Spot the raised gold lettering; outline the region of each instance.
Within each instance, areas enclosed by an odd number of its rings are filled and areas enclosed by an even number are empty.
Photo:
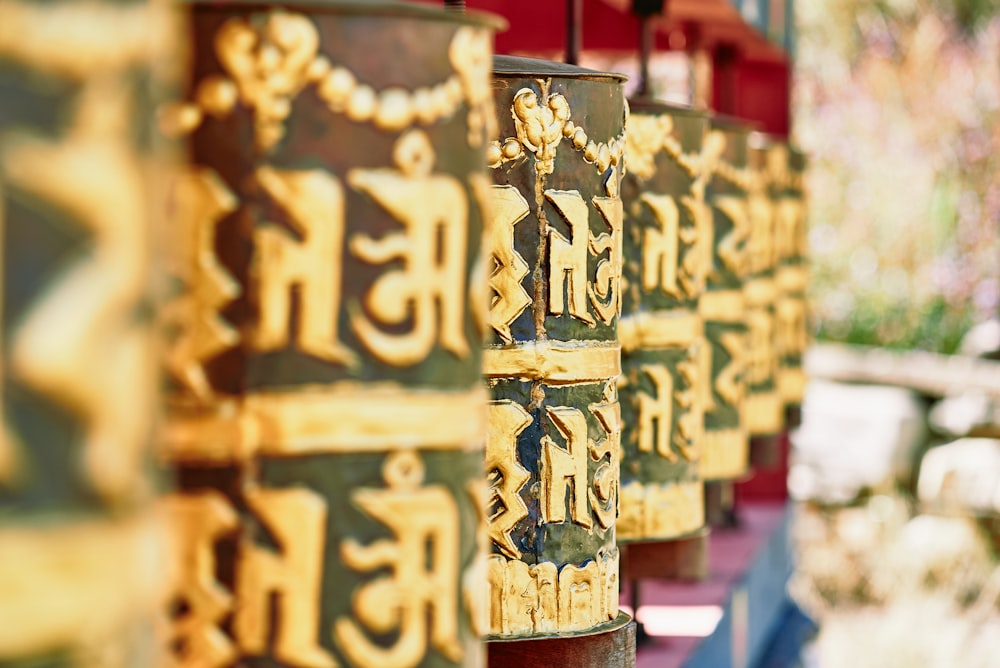
[[[277,608],[277,627],[274,633],[274,655],[279,661],[308,668],[331,668],[338,664],[318,643],[327,506],[320,496],[311,490],[302,488],[277,490],[250,489],[246,493],[247,504],[262,521],[265,529],[271,533],[284,552],[279,554],[247,542],[242,543],[239,553],[236,589],[238,603],[233,623],[235,635],[242,651],[250,655],[266,654],[271,627],[273,599]]]
[[[182,610],[169,621],[168,644],[177,648],[172,658],[177,665],[187,668],[218,668],[229,665],[238,657],[236,647],[219,626],[233,608],[234,598],[216,579],[215,543],[223,536],[238,529],[238,518],[235,511],[220,493],[210,490],[192,494],[171,494],[161,500],[168,525],[173,533],[171,545],[174,551],[167,563],[170,569],[168,603]]]
[[[656,452],[669,461],[676,461],[676,456],[671,447],[669,436],[671,432],[673,405],[673,380],[669,370],[664,365],[643,365],[641,369],[654,385],[654,394],[650,395],[643,392],[637,392],[639,421],[638,448],[640,452]]]
[[[618,400],[616,380],[611,380],[606,383],[603,402],[589,405],[589,409],[596,418],[607,436],[596,443],[589,443],[590,457],[599,464],[595,470],[593,484],[589,493],[591,506],[600,526],[606,529],[612,526],[619,510],[619,494],[621,423],[621,412]]]
[[[589,250],[598,256],[608,251],[608,257],[598,260],[593,286],[588,285],[588,292],[592,304],[599,318],[606,324],[610,324],[615,317],[621,315],[620,285],[623,267],[623,245],[622,241],[623,211],[623,203],[619,197],[594,197],[593,202],[610,232],[601,234],[596,237],[590,236]],[[616,183],[613,176],[610,182]]]
[[[678,295],[677,276],[678,250],[679,210],[673,197],[645,192],[640,198],[651,210],[657,223],[657,227],[648,227],[643,230],[642,259],[642,286],[645,291],[650,292],[658,288],[666,294],[674,296]]]
[[[717,377],[715,385],[717,394],[727,403],[734,406],[738,406],[746,393],[745,375],[746,367],[746,337],[744,333],[727,332],[722,334],[719,338],[722,349],[728,354],[730,361],[722,370]]]
[[[410,130],[397,141],[394,152],[397,169],[352,169],[347,176],[351,186],[369,195],[403,225],[404,231],[391,233],[378,240],[358,234],[349,241],[352,254],[371,264],[398,263],[403,267],[388,272],[377,280],[364,299],[364,310],[357,304],[351,304],[351,325],[365,346],[380,358],[393,365],[412,365],[424,359],[438,339],[443,347],[460,358],[470,354],[463,321],[467,282],[465,274],[468,205],[464,186],[452,176],[432,173],[436,156],[426,134],[419,130]],[[363,311],[371,313],[379,323],[395,326],[412,320],[412,330],[403,334],[384,333]],[[440,310],[440,320],[434,316],[436,307]]]
[[[340,183],[330,174],[322,170],[283,171],[265,166],[257,169],[256,178],[261,187],[287,214],[300,240],[274,226],[259,230],[254,234],[255,248],[254,268],[260,289],[260,319],[252,343],[259,351],[279,350],[288,344],[293,289],[298,288],[300,312],[295,343],[303,352],[327,361],[353,365],[356,356],[339,342],[337,320],[341,295],[341,259],[344,231],[344,195]]]
[[[732,229],[719,241],[717,253],[724,266],[731,272],[738,276],[743,276],[746,270],[746,241],[749,235],[750,225],[746,199],[738,197],[726,196],[717,198],[714,203],[715,207],[732,222]]]
[[[453,662],[462,659],[462,649],[458,639],[457,582],[459,555],[458,510],[447,489],[440,485],[422,486],[425,467],[413,451],[399,451],[388,456],[383,473],[388,489],[359,489],[352,494],[353,502],[368,515],[385,525],[393,533],[393,539],[380,539],[365,547],[350,539],[341,545],[341,555],[346,566],[363,573],[388,569],[389,573],[359,587],[353,595],[355,619],[340,618],[334,623],[334,638],[352,665],[368,668],[410,668],[419,664],[426,652],[429,626],[431,645]],[[358,624],[377,634],[397,632],[397,640],[389,648],[370,641]]]
[[[168,259],[170,271],[185,283],[187,289],[164,307],[164,324],[178,327],[179,333],[167,352],[166,369],[198,399],[208,401],[214,392],[205,374],[204,363],[238,342],[239,333],[219,316],[219,310],[239,295],[240,287],[215,256],[215,226],[237,207],[237,200],[214,171],[204,168],[195,168],[181,175],[174,184],[170,241]]]
[[[522,487],[530,478],[530,473],[517,462],[517,437],[532,421],[531,417],[520,405],[508,400],[491,402],[486,447],[486,470],[490,480],[490,507],[495,509],[489,519],[489,535],[495,545],[513,559],[520,558],[521,553],[510,538],[510,532],[529,514],[525,504],[519,493]]]
[[[578,409],[567,407],[546,407],[546,413],[552,424],[566,442],[566,449],[561,447],[546,434],[541,440],[542,451],[541,466],[541,506],[543,523],[566,522],[566,495],[570,496],[570,520],[586,528],[592,527],[592,521],[588,508],[588,462],[587,422],[585,415]]]
[[[550,256],[549,281],[549,310],[552,314],[561,315],[567,311],[567,299],[569,314],[592,326],[596,322],[587,308],[588,256],[590,234],[588,205],[577,191],[546,190],[544,195],[553,205],[570,228],[571,241],[553,228],[549,228],[549,252]]]
[[[490,306],[489,317],[490,324],[505,343],[511,343],[513,339],[510,330],[510,325],[531,303],[531,299],[521,284],[521,280],[529,273],[529,266],[514,247],[514,226],[526,217],[530,210],[527,202],[514,186],[492,186],[492,218],[488,227],[490,238],[489,248],[496,265],[489,278],[489,286],[495,293]]]

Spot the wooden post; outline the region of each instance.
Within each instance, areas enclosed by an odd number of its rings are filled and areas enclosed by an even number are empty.
[[[749,173],[747,169],[747,146],[748,128],[735,121],[715,118],[709,141],[717,145],[720,156],[715,162],[708,197],[713,213],[713,234],[712,261],[706,288],[699,305],[709,345],[702,361],[704,373],[711,378],[705,393],[705,445],[702,452],[701,473],[705,480],[716,481],[725,487],[748,472],[749,446],[745,406],[748,339],[746,300],[743,287],[747,266],[746,246],[751,227],[748,206]],[[731,489],[721,491],[721,499],[732,499]]]
[[[703,490],[699,470],[704,431],[703,397],[708,379],[699,362],[707,344],[698,305],[705,287],[711,247],[712,214],[705,199],[712,145],[705,142],[709,120],[704,113],[655,103],[634,101],[628,123],[627,156],[629,168],[622,188],[625,213],[625,280],[622,323],[623,373],[619,386],[623,420],[622,500],[618,531],[619,540],[647,543],[700,535],[704,522]],[[671,573],[664,571],[654,576],[669,577]]]
[[[161,142],[153,140],[151,102],[168,91],[172,36],[167,11],[156,2],[39,2],[20,0],[0,3],[0,272],[3,392],[0,411],[0,664],[7,666],[52,665],[143,665],[158,662],[151,632],[157,617],[156,596],[164,567],[162,527],[152,513],[153,483],[148,474],[156,406],[155,336],[151,316],[151,249],[157,169],[168,161]]]
[[[491,237],[491,330],[483,364],[491,391],[487,467],[492,493],[490,505],[490,666],[513,665],[512,651],[531,664],[555,636],[599,634],[599,645],[620,643],[621,633],[632,633],[631,651],[615,652],[613,661],[596,651],[585,657],[567,654],[551,665],[625,666],[634,660],[634,632],[628,630],[628,617],[618,612],[618,551],[614,533],[618,511],[621,420],[616,381],[621,369],[619,330],[624,215],[619,191],[623,166],[625,102],[622,92],[623,77],[545,61],[500,56],[495,61],[494,88],[501,138],[487,153],[493,172]],[[503,642],[520,639],[516,647]],[[583,646],[558,640],[567,647]]]
[[[487,178],[483,165],[485,146],[496,133],[490,82],[493,20],[401,3],[330,2],[294,10],[204,2],[190,6],[191,82],[186,95],[161,113],[166,128],[186,137],[189,162],[173,183],[170,258],[180,288],[168,308],[169,411],[162,455],[176,474],[179,491],[163,501],[175,533],[176,551],[172,556],[170,648],[180,665],[221,666],[261,663],[297,667],[481,666],[486,617],[482,458],[488,398],[481,384],[481,321],[485,280],[481,263],[481,211]]]
[[[797,426],[806,380],[802,365],[802,357],[809,343],[808,310],[806,291],[808,282],[806,213],[803,183],[805,156],[798,150],[781,145],[775,145],[767,158],[774,181],[774,194],[777,204],[776,253],[777,259],[776,282],[779,295],[776,311],[776,345],[778,357],[777,387],[788,413],[790,426]]]

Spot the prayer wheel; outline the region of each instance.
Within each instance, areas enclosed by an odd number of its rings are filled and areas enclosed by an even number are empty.
[[[3,385],[0,442],[0,663],[5,666],[152,665],[158,661],[151,635],[156,617],[163,539],[161,524],[154,519],[150,458],[156,407],[155,331],[151,317],[150,236],[154,227],[156,169],[167,158],[162,143],[153,139],[153,101],[169,84],[171,23],[163,7],[148,2],[40,2],[16,0],[0,3],[0,243]]]
[[[482,665],[486,594],[483,455],[488,397],[481,380],[485,280],[481,263],[483,205],[488,189],[484,158],[487,143],[496,133],[490,78],[493,18],[395,2],[324,2],[283,9],[261,4],[194,2],[190,8],[191,70],[187,93],[160,113],[164,130],[185,137],[188,162],[173,184],[169,241],[177,290],[167,308],[168,415],[161,456],[174,473],[179,490],[163,501],[176,535],[170,595],[170,644],[177,664],[195,666],[253,665],[390,667]]]
[[[619,192],[622,176],[626,106],[622,91],[623,77],[545,61],[510,57],[495,58],[493,90],[501,134],[487,151],[493,178],[490,232],[491,302],[484,368],[491,395],[486,463],[490,486],[490,638],[495,640],[592,633],[624,626],[629,619],[618,612],[618,553],[614,526],[618,515],[621,415],[616,382],[621,368],[618,328],[621,311],[623,212]]]
[[[710,147],[706,142],[709,118],[702,112],[650,102],[632,102],[627,129],[626,157],[627,169],[622,189],[625,217],[623,314],[620,327],[623,372],[618,386],[622,411],[621,515],[616,529],[619,541],[676,539],[697,531],[704,525],[704,500],[699,468],[704,429],[702,376],[699,361],[706,343],[698,304],[705,286],[711,239],[711,213],[705,201]]]
[[[702,316],[708,345],[701,361],[703,373],[709,380],[705,386],[705,431],[700,474],[707,480],[732,480],[743,476],[748,470],[749,443],[746,414],[746,376],[748,337],[746,299],[743,288],[747,267],[747,244],[751,226],[749,214],[748,128],[738,122],[715,117],[712,121],[712,141],[721,145],[720,154],[714,165],[707,196],[711,208],[713,225],[712,258],[705,291],[699,303],[699,312]]]
[[[802,357],[809,343],[808,306],[806,292],[808,284],[808,245],[806,207],[803,180],[806,158],[802,151],[783,145],[774,145],[768,156],[768,166],[772,176],[777,211],[775,241],[777,261],[776,279],[778,294],[776,313],[776,345],[778,358],[777,387],[780,397],[788,409],[793,422],[797,422],[798,411],[804,395],[806,380],[802,364]]]
[[[746,277],[743,288],[746,305],[746,321],[748,329],[748,355],[746,367],[747,391],[745,408],[746,426],[751,440],[750,453],[751,462],[756,466],[777,459],[778,438],[784,426],[785,413],[784,404],[776,386],[777,358],[775,335],[775,314],[777,299],[775,279],[775,207],[767,158],[769,149],[767,137],[761,133],[754,133],[749,137],[748,158],[748,207],[750,228],[746,257]]]

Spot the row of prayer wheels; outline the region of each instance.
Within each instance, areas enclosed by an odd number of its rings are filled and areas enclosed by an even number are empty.
[[[3,415],[0,456],[0,662],[133,666],[166,662],[183,666],[284,665],[305,668],[483,665],[483,640],[593,636],[629,624],[618,610],[619,541],[675,539],[702,530],[704,481],[746,475],[749,436],[782,430],[785,407],[801,400],[805,286],[801,156],[779,142],[750,144],[748,127],[684,108],[624,100],[622,76],[492,54],[493,17],[392,2],[308,2],[293,10],[246,3],[191,3],[183,24],[156,2],[0,2],[0,219],[2,223]],[[185,61],[187,88],[173,89],[169,64]],[[187,61],[175,57],[177,43],[190,47]]]

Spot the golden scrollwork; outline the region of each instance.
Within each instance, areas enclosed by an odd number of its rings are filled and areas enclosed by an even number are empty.
[[[419,457],[412,451],[399,451],[389,455],[382,470],[387,488],[362,488],[352,493],[352,500],[362,511],[385,526],[394,536],[365,546],[351,539],[341,545],[341,556],[346,566],[361,573],[388,570],[387,574],[357,588],[353,596],[354,619],[340,618],[334,622],[334,638],[352,665],[368,668],[410,668],[419,664],[427,650],[428,636],[431,645],[451,661],[459,661],[464,653],[458,638],[458,597],[459,543],[458,509],[447,489],[439,485],[424,485],[424,467]],[[367,633],[384,634],[391,632],[398,634],[396,642],[387,648],[369,639]]]
[[[490,238],[489,250],[496,265],[489,277],[489,287],[494,291],[489,312],[490,324],[505,343],[513,343],[510,326],[516,319],[533,301],[520,283],[529,272],[530,268],[522,256],[516,251],[514,243],[514,226],[526,217],[530,211],[529,205],[516,187],[508,186],[492,186],[492,214],[487,228]]]
[[[221,403],[206,411],[177,409],[164,427],[160,456],[168,461],[198,463],[239,463],[257,455],[292,456],[327,453],[378,452],[391,448],[414,448],[443,451],[463,451],[476,448],[486,430],[486,388],[454,392],[406,389],[392,384],[339,383],[336,387],[305,387],[293,392],[264,392],[248,394],[238,405]]]
[[[744,413],[747,431],[752,435],[763,434],[773,434],[782,430],[784,423],[784,404],[779,391],[769,391],[767,392],[751,392],[746,396]]]
[[[492,142],[487,148],[487,164],[492,168],[496,168],[507,162],[523,159],[526,149],[535,156],[535,169],[539,175],[552,174],[556,149],[562,140],[566,139],[574,150],[582,152],[585,162],[594,165],[601,174],[613,167],[609,196],[617,197],[617,182],[615,175],[623,165],[627,131],[605,142],[596,142],[588,136],[584,128],[570,120],[571,110],[568,102],[562,94],[549,94],[550,81],[540,81],[541,95],[528,88],[523,88],[515,94],[511,110],[515,124],[516,137]]]
[[[510,534],[517,524],[529,516],[528,509],[520,495],[521,488],[530,480],[530,473],[519,464],[517,454],[517,436],[533,422],[531,416],[519,405],[509,400],[490,402],[486,450],[486,461],[485,466],[490,482],[490,507],[495,508],[489,518],[489,535],[495,545],[510,558],[517,559],[521,557],[521,552],[511,539]]]
[[[319,33],[311,20],[305,15],[279,10],[270,12],[259,28],[244,18],[233,18],[224,23],[215,36],[215,52],[226,75],[211,75],[197,83],[193,101],[170,104],[160,110],[160,127],[167,135],[175,136],[191,133],[200,126],[206,115],[223,118],[231,114],[238,103],[254,111],[255,147],[263,153],[272,150],[285,135],[285,122],[290,114],[295,97],[308,86],[314,86],[319,97],[333,113],[342,113],[354,122],[370,122],[383,131],[399,132],[416,122],[427,126],[452,116],[465,100],[468,105],[468,143],[474,147],[482,146],[484,138],[496,135],[496,121],[489,81],[492,47],[491,32],[466,25],[458,28],[449,47],[449,60],[456,71],[441,83],[409,91],[396,85],[379,90],[359,81],[347,67],[332,64],[320,51]]]
[[[395,169],[353,169],[348,174],[348,182],[355,188],[367,194],[390,213],[405,229],[376,239],[360,234],[350,239],[349,247],[356,256],[369,263],[380,264],[394,262],[403,266],[381,275],[364,298],[364,309],[357,303],[349,305],[351,325],[363,344],[384,361],[396,365],[410,365],[422,360],[437,342],[457,357],[466,357],[470,351],[464,330],[465,285],[468,204],[464,185],[453,176],[433,172],[435,154],[426,133],[412,129],[397,140],[394,150]],[[401,334],[385,333],[365,314],[367,310],[378,323],[395,326],[412,318],[412,331]]]
[[[705,523],[703,485],[700,481],[657,483],[643,483],[635,481],[621,487],[621,514],[616,523],[616,536],[620,539],[647,539],[651,538],[666,539],[685,535],[702,527]]]
[[[171,272],[183,281],[186,289],[164,306],[162,318],[166,327],[177,327],[178,333],[166,352],[166,368],[194,396],[203,401],[210,399],[213,391],[205,373],[204,363],[219,353],[235,345],[239,339],[239,333],[219,316],[219,311],[239,295],[240,286],[218,261],[215,254],[215,226],[237,207],[237,200],[214,171],[206,169],[193,169],[178,176],[173,186],[170,244],[168,248],[168,266]]]
[[[594,558],[579,566],[570,564],[560,567],[551,562],[541,562],[532,566],[520,561],[512,561],[498,555],[491,556],[489,564],[489,577],[491,593],[491,630],[493,634],[508,636],[586,630],[615,619],[618,614],[618,575],[619,553],[616,547],[609,550],[601,550]]]

